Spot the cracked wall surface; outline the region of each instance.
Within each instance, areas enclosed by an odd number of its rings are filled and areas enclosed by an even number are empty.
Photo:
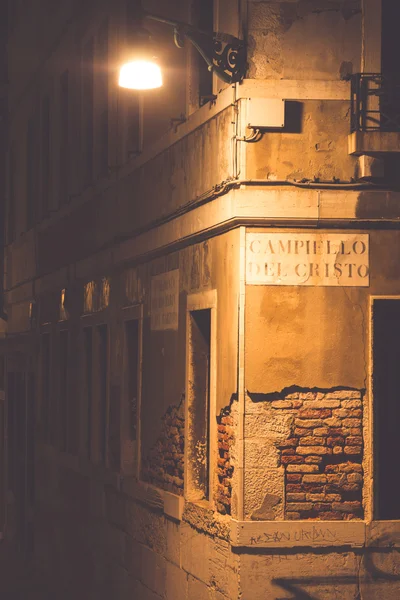
[[[161,433],[156,443],[151,449],[143,461],[142,474],[142,479],[161,488],[171,492],[183,495],[184,480],[184,430],[185,426],[184,409],[184,398],[183,396],[178,406],[170,406],[166,413],[162,418]]]
[[[231,515],[232,483],[232,477],[234,470],[232,462],[231,450],[234,437],[234,419],[231,413],[231,406],[223,408],[217,417],[218,429],[218,447],[217,470],[218,481],[215,499],[217,509],[219,513]]]
[[[318,0],[300,0],[296,2],[284,1],[249,1],[249,76],[253,78],[304,79],[340,79],[343,62],[349,63],[353,72],[360,72],[361,22],[361,2],[357,0],[334,1]],[[328,36],[329,44],[325,43]]]
[[[349,520],[363,517],[362,497],[363,479],[362,457],[363,451],[362,424],[362,395],[360,391],[344,390],[325,392],[311,392],[289,394],[284,400],[272,401],[272,407],[278,411],[290,411],[295,416],[294,425],[291,430],[291,437],[277,445],[281,453],[280,460],[285,469],[285,519]]]

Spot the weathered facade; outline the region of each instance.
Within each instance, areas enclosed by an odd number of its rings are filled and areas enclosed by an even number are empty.
[[[396,4],[387,0],[188,1],[145,1],[146,10],[245,39],[248,51],[246,76],[239,84],[227,84],[206,71],[194,47],[175,48],[169,26],[147,21],[164,73],[164,87],[141,94],[117,87],[117,69],[127,49],[126,1],[39,1],[32,7],[11,1],[8,38],[9,81],[7,98],[9,110],[4,297],[7,320],[7,458],[6,532],[58,581],[60,592],[84,598],[201,600],[291,598],[364,600],[399,597],[400,508],[398,504],[397,403],[400,320],[400,196],[399,187],[400,115],[397,64]]]

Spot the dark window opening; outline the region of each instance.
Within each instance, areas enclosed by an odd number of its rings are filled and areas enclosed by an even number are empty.
[[[400,469],[397,455],[398,425],[400,421],[400,404],[399,400],[400,380],[400,370],[399,366],[400,352],[400,300],[392,299],[374,300],[373,309],[373,391],[374,413],[374,463],[375,501],[374,518],[384,520],[400,519],[400,507],[398,499],[400,494]]]
[[[101,175],[108,175],[108,155],[109,133],[109,120],[108,109],[105,109],[100,116],[99,137],[100,141],[99,164],[99,171]]]
[[[99,116],[99,162],[98,169],[100,175],[107,175],[109,163],[108,158],[109,135],[108,92],[108,64],[109,42],[109,34],[108,21],[105,20],[99,30],[98,37],[98,59],[97,72],[99,80],[100,96],[103,108]]]
[[[68,418],[68,371],[68,330],[64,330],[60,332],[59,339],[59,407],[60,429],[60,449],[64,452],[68,450],[68,425],[69,427]]]
[[[84,185],[91,185],[93,178],[93,164],[94,142],[93,138],[94,132],[94,105],[94,67],[93,63],[94,59],[94,49],[93,38],[85,46],[83,54],[83,109],[82,113],[83,139],[83,180]]]
[[[126,344],[127,358],[126,362],[127,376],[128,401],[129,405],[130,425],[129,423],[130,439],[134,441],[137,439],[137,424],[138,408],[139,386],[139,360],[140,352],[139,323],[138,319],[126,322]]]
[[[37,193],[37,182],[36,178],[37,170],[36,126],[36,117],[31,117],[28,123],[26,149],[26,187],[26,224],[27,230],[31,229],[34,225],[35,213],[35,208]]]
[[[16,385],[16,373],[12,372],[8,372],[7,377],[7,433],[8,439],[7,450],[8,466],[7,470],[8,478],[8,490],[15,492],[15,442],[16,436],[15,432],[16,428],[15,423],[16,414],[15,416],[16,395],[15,391]]]
[[[126,149],[128,158],[137,156],[141,150],[141,124],[140,122],[141,118],[140,103],[139,96],[131,94],[127,99],[127,104],[126,137]]]
[[[50,100],[47,95],[42,102],[42,187],[41,191],[42,201],[42,218],[46,218],[49,214],[50,202],[50,155],[51,149],[50,138],[51,134],[50,129]]]
[[[50,334],[42,334],[42,345],[41,368],[42,390],[41,417],[43,438],[45,442],[50,441],[50,367],[51,369],[50,360]]]
[[[381,39],[382,51],[382,74],[385,76],[390,76],[394,74],[400,75],[400,68],[398,59],[400,52],[400,37],[398,33],[398,25],[400,18],[400,3],[392,0],[382,0],[382,35]]]
[[[209,34],[213,34],[214,22],[214,0],[196,0],[194,10],[194,22],[199,29]],[[213,90],[213,78],[212,73],[209,69],[207,64],[203,57],[196,51],[198,69],[199,87],[199,107],[206,103],[212,98]]]
[[[190,456],[194,487],[201,495],[201,499],[209,499],[209,485],[210,471],[209,467],[210,451],[209,426],[210,410],[210,359],[211,309],[195,310],[190,313],[190,370],[191,374],[189,385],[191,392],[191,404],[189,409],[191,434],[191,447]]]
[[[9,171],[8,194],[8,218],[7,235],[7,239],[8,243],[12,243],[15,239],[16,234],[15,219],[15,170],[16,170],[14,149],[11,147],[9,157]]]
[[[93,343],[92,328],[85,328],[83,331],[84,355],[84,381],[85,403],[86,414],[85,449],[86,455],[90,460],[91,456],[92,432],[92,415],[93,393],[93,381],[92,377],[93,359]]]
[[[59,180],[60,205],[66,204],[69,200],[69,191],[68,187],[69,183],[69,73],[67,69],[61,76],[60,81],[60,154],[59,158],[60,162]]]
[[[98,339],[98,367],[99,387],[98,391],[99,395],[99,450],[100,460],[103,465],[106,465],[107,447],[107,419],[108,375],[108,330],[107,325],[101,325],[97,327]]]

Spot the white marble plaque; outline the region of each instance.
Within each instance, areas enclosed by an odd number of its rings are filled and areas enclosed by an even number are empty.
[[[246,284],[270,285],[353,286],[369,287],[369,234],[305,233],[288,233],[246,233]]]
[[[150,305],[151,325],[151,330],[166,330],[170,329],[174,330],[178,330],[179,298],[179,269],[155,276],[151,277],[151,301]]]

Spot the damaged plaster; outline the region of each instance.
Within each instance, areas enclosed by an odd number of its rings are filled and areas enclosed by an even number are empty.
[[[363,391],[337,388],[330,390],[303,390],[294,388],[268,394],[248,394],[246,402],[246,427],[245,454],[247,463],[245,501],[246,513],[254,520],[299,519],[344,520],[358,519],[363,517],[362,495],[363,491],[363,437],[362,428],[363,412]]]
[[[161,432],[159,438],[146,457],[143,462],[142,473],[142,479],[163,489],[183,496],[184,478],[184,395],[182,395],[180,402],[177,406],[171,405],[162,418]]]

